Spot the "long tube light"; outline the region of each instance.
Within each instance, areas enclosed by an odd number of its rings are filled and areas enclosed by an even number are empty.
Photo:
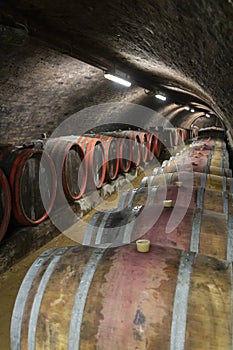
[[[107,79],[115,82],[125,86],[128,87],[132,86],[131,85],[131,82],[119,77],[108,73],[104,73],[104,77]]]
[[[184,109],[188,111],[190,110],[190,107],[189,106],[185,106]]]
[[[166,96],[158,94],[157,94],[154,96],[158,99],[163,100],[161,101],[166,101]]]

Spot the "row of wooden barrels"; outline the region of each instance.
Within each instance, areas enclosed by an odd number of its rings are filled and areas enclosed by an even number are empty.
[[[198,350],[202,349],[225,350],[232,349],[233,330],[232,303],[233,211],[233,178],[212,173],[211,162],[216,167],[227,169],[228,156],[224,141],[205,139],[194,143],[175,158],[178,163],[183,161],[184,152],[195,160],[195,164],[189,164],[189,168],[181,171],[167,172],[162,168],[153,175],[143,179],[140,187],[123,193],[119,201],[118,207],[110,211],[98,211],[91,219],[83,238],[83,246],[56,248],[45,251],[33,264],[24,279],[15,302],[11,325],[11,349],[100,349],[105,350],[140,349]],[[149,239],[151,243],[149,252],[144,254],[137,251],[135,241]]]
[[[119,173],[127,173],[133,167],[142,165],[160,156],[163,145],[159,138],[158,134],[140,131],[125,131],[101,134],[78,136],[73,135],[50,139],[45,141],[39,140],[31,144],[22,147],[6,146],[0,147],[0,241],[6,233],[10,220],[18,225],[32,225],[39,224],[47,218],[55,203],[59,206],[59,199],[64,197],[70,202],[80,199],[84,194],[96,188],[100,189],[105,181],[111,181],[116,179]]]

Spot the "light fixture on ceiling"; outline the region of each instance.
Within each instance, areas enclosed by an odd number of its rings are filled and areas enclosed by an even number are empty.
[[[162,101],[166,101],[167,98],[165,98],[167,97],[159,93],[155,95],[156,98],[162,100]]]
[[[105,74],[104,72],[104,77],[107,79],[112,81],[118,83],[127,87],[130,87],[131,86],[131,82],[125,79],[124,78],[114,74],[114,75],[107,72]]]
[[[194,113],[196,111],[193,109],[194,108],[190,109],[190,112]]]
[[[190,107],[188,106],[184,106],[184,109],[188,111],[190,110]]]
[[[207,113],[205,114],[206,118],[210,118],[210,115]]]

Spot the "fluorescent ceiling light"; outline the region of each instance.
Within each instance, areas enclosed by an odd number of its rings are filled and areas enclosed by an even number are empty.
[[[207,113],[204,115],[208,118],[210,118],[210,115]]]
[[[196,111],[192,108],[190,111],[193,113]]]
[[[161,94],[157,94],[154,96],[158,99],[163,100],[161,101],[166,101],[166,96],[160,95]]]
[[[132,86],[131,85],[131,82],[128,81],[117,76],[107,73],[106,74],[105,72],[104,77],[107,79],[115,82],[125,86],[128,87]]]
[[[190,107],[189,106],[185,106],[184,109],[188,111],[190,110]]]

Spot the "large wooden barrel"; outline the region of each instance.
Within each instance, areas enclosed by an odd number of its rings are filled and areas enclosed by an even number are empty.
[[[229,155],[227,150],[220,150],[220,151],[214,147],[212,150],[208,150],[198,151],[194,150],[190,152],[190,156],[192,160],[198,159],[196,160],[203,159],[201,160],[205,159],[209,166],[214,166],[224,168],[229,168]]]
[[[141,161],[141,139],[139,133],[139,132],[132,130],[130,131],[123,131],[121,135],[126,136],[130,138],[130,139],[134,141],[131,143],[132,153],[131,152],[132,160],[132,164],[135,166],[139,166]]]
[[[148,134],[147,132],[141,132],[139,133],[141,148],[141,163],[144,164],[147,162],[148,158],[149,151],[149,147]]]
[[[134,145],[136,144],[135,148],[138,148],[137,144],[133,138],[134,133],[133,135],[131,132],[105,132],[104,135],[114,137],[118,139],[119,151],[119,164],[120,170],[124,173],[128,173],[131,167],[131,166],[136,160],[137,156],[134,161],[134,155],[137,154],[138,150],[136,149],[134,154]]]
[[[229,168],[229,164],[227,152],[225,157],[224,155],[219,155],[219,153],[213,149],[209,150],[198,151],[186,148],[185,147],[184,152],[179,153],[172,157],[167,161],[163,162],[162,166],[163,172],[170,172],[177,171],[177,169],[185,171],[186,170],[200,172],[204,172],[211,173],[217,175],[228,176],[232,176],[232,172]]]
[[[154,150],[154,154],[156,157],[160,157],[163,146],[163,145],[160,139],[159,138],[159,133],[157,132],[152,134],[155,136]]]
[[[129,243],[138,239],[149,239],[153,244],[197,252],[210,256],[231,261],[233,256],[233,241],[232,232],[233,228],[232,207],[228,213],[220,213],[207,210],[203,210],[201,201],[196,208],[189,208],[176,205],[170,208],[164,208],[163,204],[140,207],[124,208],[123,210],[101,211],[94,214],[88,226],[82,244],[95,246],[110,245],[115,246]]]
[[[117,139],[111,136],[104,135],[100,134],[95,134],[91,133],[93,134],[87,134],[86,136],[95,138],[100,139],[104,148],[105,159],[106,167],[106,180],[114,180],[118,176],[119,168],[119,143]]]
[[[213,190],[209,190],[201,187],[193,187],[182,185],[179,187],[172,185],[163,186],[159,186],[151,187],[146,187],[136,188],[132,190],[126,190],[120,197],[118,205],[118,209],[120,210],[126,207],[132,207],[150,205],[161,204],[165,200],[172,200],[172,206],[176,205],[181,206],[188,208],[196,208],[198,207],[205,210],[210,210],[215,212],[228,214],[228,211],[231,211],[232,207],[232,195],[227,192],[222,192]]]
[[[150,186],[151,187],[160,185],[171,184],[175,185],[177,181],[183,182],[184,186],[203,187],[207,189],[211,189],[223,192],[229,191],[227,192],[233,193],[233,178],[228,178],[223,176],[219,176],[211,174],[201,173],[177,172],[170,173],[148,176],[143,178],[140,187]]]
[[[70,201],[77,200],[81,198],[86,188],[87,182],[87,172],[86,165],[84,161],[84,153],[82,149],[75,141],[58,138],[48,140],[45,146],[46,152],[48,152],[53,160],[55,165],[58,178],[58,185],[59,191],[58,196],[65,194],[66,198]]]
[[[125,173],[129,172],[130,168],[131,168],[132,162],[131,160],[134,159],[133,156],[132,150],[133,150],[132,144],[132,140],[128,137],[123,137],[125,138],[120,138],[119,149],[119,162],[121,171]]]
[[[73,247],[53,249],[42,254],[33,264],[24,279],[19,291],[13,311],[11,325],[11,350],[50,349],[62,350],[67,349],[99,349],[103,350],[144,349],[198,350],[203,349],[230,350],[232,346],[232,266],[224,261],[189,252],[159,247],[152,245],[150,251],[145,254],[137,252],[134,243],[123,247],[112,249],[94,249],[90,247]]]
[[[147,161],[149,161],[153,160],[155,155],[157,143],[156,136],[154,134],[148,133],[147,132],[148,144],[148,152]]]
[[[99,136],[102,141],[105,153],[106,171],[106,176],[107,180],[113,180],[117,178],[119,170],[119,149],[117,140],[111,137],[106,137]]]
[[[10,188],[6,177],[3,171],[0,168],[0,241],[1,241],[5,234],[7,230],[11,215],[11,197]]]
[[[183,171],[206,173],[207,173],[220,176],[232,177],[232,170],[228,168],[223,168],[212,166],[208,166],[208,163],[204,162],[202,164],[201,160],[197,161],[193,161],[190,159],[185,160],[184,158],[184,162],[174,161],[171,165],[168,161],[168,165],[161,167],[160,172],[161,173],[169,173],[178,171],[182,172]]]
[[[76,136],[76,141],[82,148],[85,155],[85,162],[87,167],[88,179],[88,188],[92,189],[94,185],[98,189],[102,187],[105,179],[107,165],[105,161],[105,157],[104,148],[101,140],[97,138],[93,138],[85,136]]]
[[[17,223],[23,225],[33,225],[41,222],[46,219],[53,206],[56,194],[57,184],[57,180],[55,168],[52,160],[47,153],[41,150],[28,148],[22,149],[12,147],[1,152],[2,156],[0,163],[1,168],[3,169],[9,181],[12,197],[12,209],[14,217]]]

